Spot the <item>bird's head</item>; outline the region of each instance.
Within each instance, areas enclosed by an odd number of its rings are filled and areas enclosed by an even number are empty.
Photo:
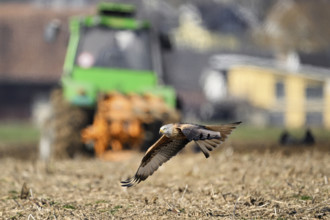
[[[170,137],[172,134],[173,124],[166,124],[168,125],[164,125],[160,128],[159,133],[164,135],[168,137]]]

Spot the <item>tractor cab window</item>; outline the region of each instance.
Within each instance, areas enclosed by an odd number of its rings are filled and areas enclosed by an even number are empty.
[[[94,67],[120,68],[124,69],[145,70],[151,70],[152,66],[150,42],[150,36],[147,29],[133,30],[117,30],[100,27],[86,27],[81,30],[81,34],[78,51],[76,58],[76,64],[81,67],[85,68]]]

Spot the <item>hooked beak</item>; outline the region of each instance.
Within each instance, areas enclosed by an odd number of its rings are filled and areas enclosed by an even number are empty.
[[[161,128],[160,127],[159,134],[164,134],[164,130],[165,129]]]

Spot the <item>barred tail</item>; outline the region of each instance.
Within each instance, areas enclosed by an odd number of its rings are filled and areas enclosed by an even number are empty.
[[[231,134],[232,130],[233,130],[242,122],[235,122],[233,123],[221,125],[209,125],[205,127],[207,128],[214,131],[219,131],[221,135],[221,139],[220,137],[221,142],[224,142],[229,135]]]

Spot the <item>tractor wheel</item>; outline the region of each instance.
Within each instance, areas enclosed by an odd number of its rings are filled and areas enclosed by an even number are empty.
[[[80,131],[87,126],[88,122],[88,113],[83,109],[72,105],[65,100],[64,101],[62,90],[60,89],[56,89],[52,91],[50,100],[51,110],[50,116],[47,122],[43,133],[47,136],[49,136],[50,144],[49,157],[56,159],[71,158],[75,156],[75,154],[83,152],[84,148],[83,144],[81,140],[81,136]]]

